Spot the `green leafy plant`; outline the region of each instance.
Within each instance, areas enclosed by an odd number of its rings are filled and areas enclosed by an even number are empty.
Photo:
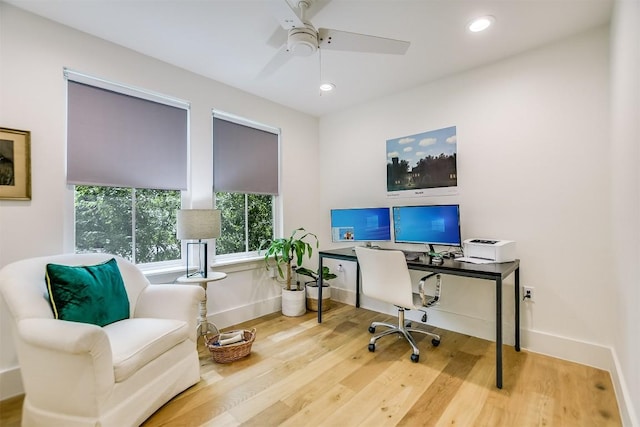
[[[311,286],[318,286],[318,280],[320,276],[318,271],[313,271],[304,267],[299,267],[296,269],[296,273],[302,275],[307,276],[312,278],[314,280],[306,282],[307,284],[311,284]],[[329,267],[323,265],[322,274],[323,281],[330,280],[336,278],[338,275],[331,273]]]
[[[271,258],[275,263],[278,273],[281,278],[285,279],[285,289],[292,290],[292,264],[295,260],[296,265],[301,265],[305,256],[311,257],[313,249],[310,243],[304,240],[310,238],[314,238],[316,249],[320,246],[316,235],[308,232],[303,228],[298,228],[287,238],[280,238],[263,241],[261,248],[266,247],[264,258],[267,270],[271,265]]]

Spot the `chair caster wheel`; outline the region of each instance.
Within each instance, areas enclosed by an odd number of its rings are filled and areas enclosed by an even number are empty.
[[[419,354],[412,354],[411,357],[411,361],[415,363],[417,363],[419,360]]]
[[[375,350],[375,344],[369,344],[368,347],[369,352],[374,352]]]
[[[376,331],[375,327],[371,326],[368,329],[369,332],[373,334],[374,332],[375,334],[375,329]]]
[[[432,345],[435,347],[439,346],[440,342],[440,340],[434,339],[432,339]]]

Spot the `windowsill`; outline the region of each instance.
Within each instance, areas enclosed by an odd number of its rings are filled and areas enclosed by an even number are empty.
[[[243,257],[236,257],[224,259],[215,259],[208,267],[213,271],[223,271],[227,273],[256,269],[265,267],[264,262],[264,256],[256,255],[250,255]],[[166,275],[182,275],[186,273],[186,268],[184,264],[180,263],[169,263],[171,264],[157,265],[150,264],[145,266],[138,266],[142,273],[148,278]],[[188,271],[195,271],[197,266],[190,266]]]
[[[248,270],[260,268],[264,268],[264,256],[256,255],[251,255],[243,257],[237,257],[224,259],[217,258],[210,264],[210,268],[214,271],[223,270],[228,273]]]
[[[185,266],[180,264],[171,264],[167,265],[155,266],[150,266],[142,267],[138,265],[138,267],[143,274],[147,277],[161,276],[164,275],[185,274],[186,270]]]

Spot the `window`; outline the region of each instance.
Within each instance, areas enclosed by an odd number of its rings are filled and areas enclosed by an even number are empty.
[[[180,208],[181,190],[186,190],[187,177],[188,127],[189,105],[184,102],[84,75],[65,69],[64,73],[67,78],[67,183],[75,186],[75,246],[77,252],[106,252],[119,255],[136,263],[148,263],[181,259],[181,243],[176,237],[176,213]]]
[[[222,218],[221,236],[216,241],[215,255],[234,256],[257,253],[262,241],[273,238],[276,230],[277,218],[277,197],[279,189],[279,130],[220,113],[214,113],[213,125],[214,185],[214,195],[215,207],[221,210]]]
[[[176,213],[180,206],[180,191],[92,186],[75,186],[75,220],[76,252],[105,252],[121,256],[135,263],[149,263],[175,260],[181,257],[181,243],[176,237]]]
[[[274,235],[274,196],[268,195],[216,192],[215,197],[216,208],[221,210],[222,216],[222,226],[221,235],[216,241],[216,255],[222,255],[253,252],[258,251],[263,240],[271,239]]]

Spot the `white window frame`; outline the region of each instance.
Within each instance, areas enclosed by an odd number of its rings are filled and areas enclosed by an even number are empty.
[[[64,67],[63,75],[66,79],[119,93],[136,97],[180,108],[187,109],[187,147],[190,152],[191,144],[191,103],[181,99],[171,97],[145,89],[111,81]],[[75,253],[76,244],[75,225],[75,186],[67,183],[65,192],[64,215],[63,249],[65,253]],[[136,264],[138,268],[146,274],[161,274],[184,270],[186,259],[185,251],[181,249],[181,259],[140,264]],[[188,206],[185,199],[185,191],[180,191],[181,207]],[[188,175],[187,179],[190,183],[191,165],[187,164]],[[65,136],[65,152],[66,148],[66,134]],[[135,235],[132,243],[135,244]],[[187,158],[191,158],[188,152]],[[135,215],[133,219],[135,225]]]
[[[214,109],[212,112],[211,122],[213,125],[213,118],[218,118],[236,123],[242,125],[277,134],[278,138],[278,187],[281,188],[281,139],[281,129],[251,120],[219,110]],[[214,245],[214,265],[219,266],[245,262],[255,261],[264,258],[264,253],[259,251],[251,251],[239,253],[218,255],[215,250]],[[273,195],[272,211],[273,219],[273,237],[281,235],[283,229],[282,206],[282,195]],[[248,226],[248,221],[246,221],[247,211],[245,207],[245,239],[249,237],[246,228]],[[211,193],[215,209],[215,190]]]

